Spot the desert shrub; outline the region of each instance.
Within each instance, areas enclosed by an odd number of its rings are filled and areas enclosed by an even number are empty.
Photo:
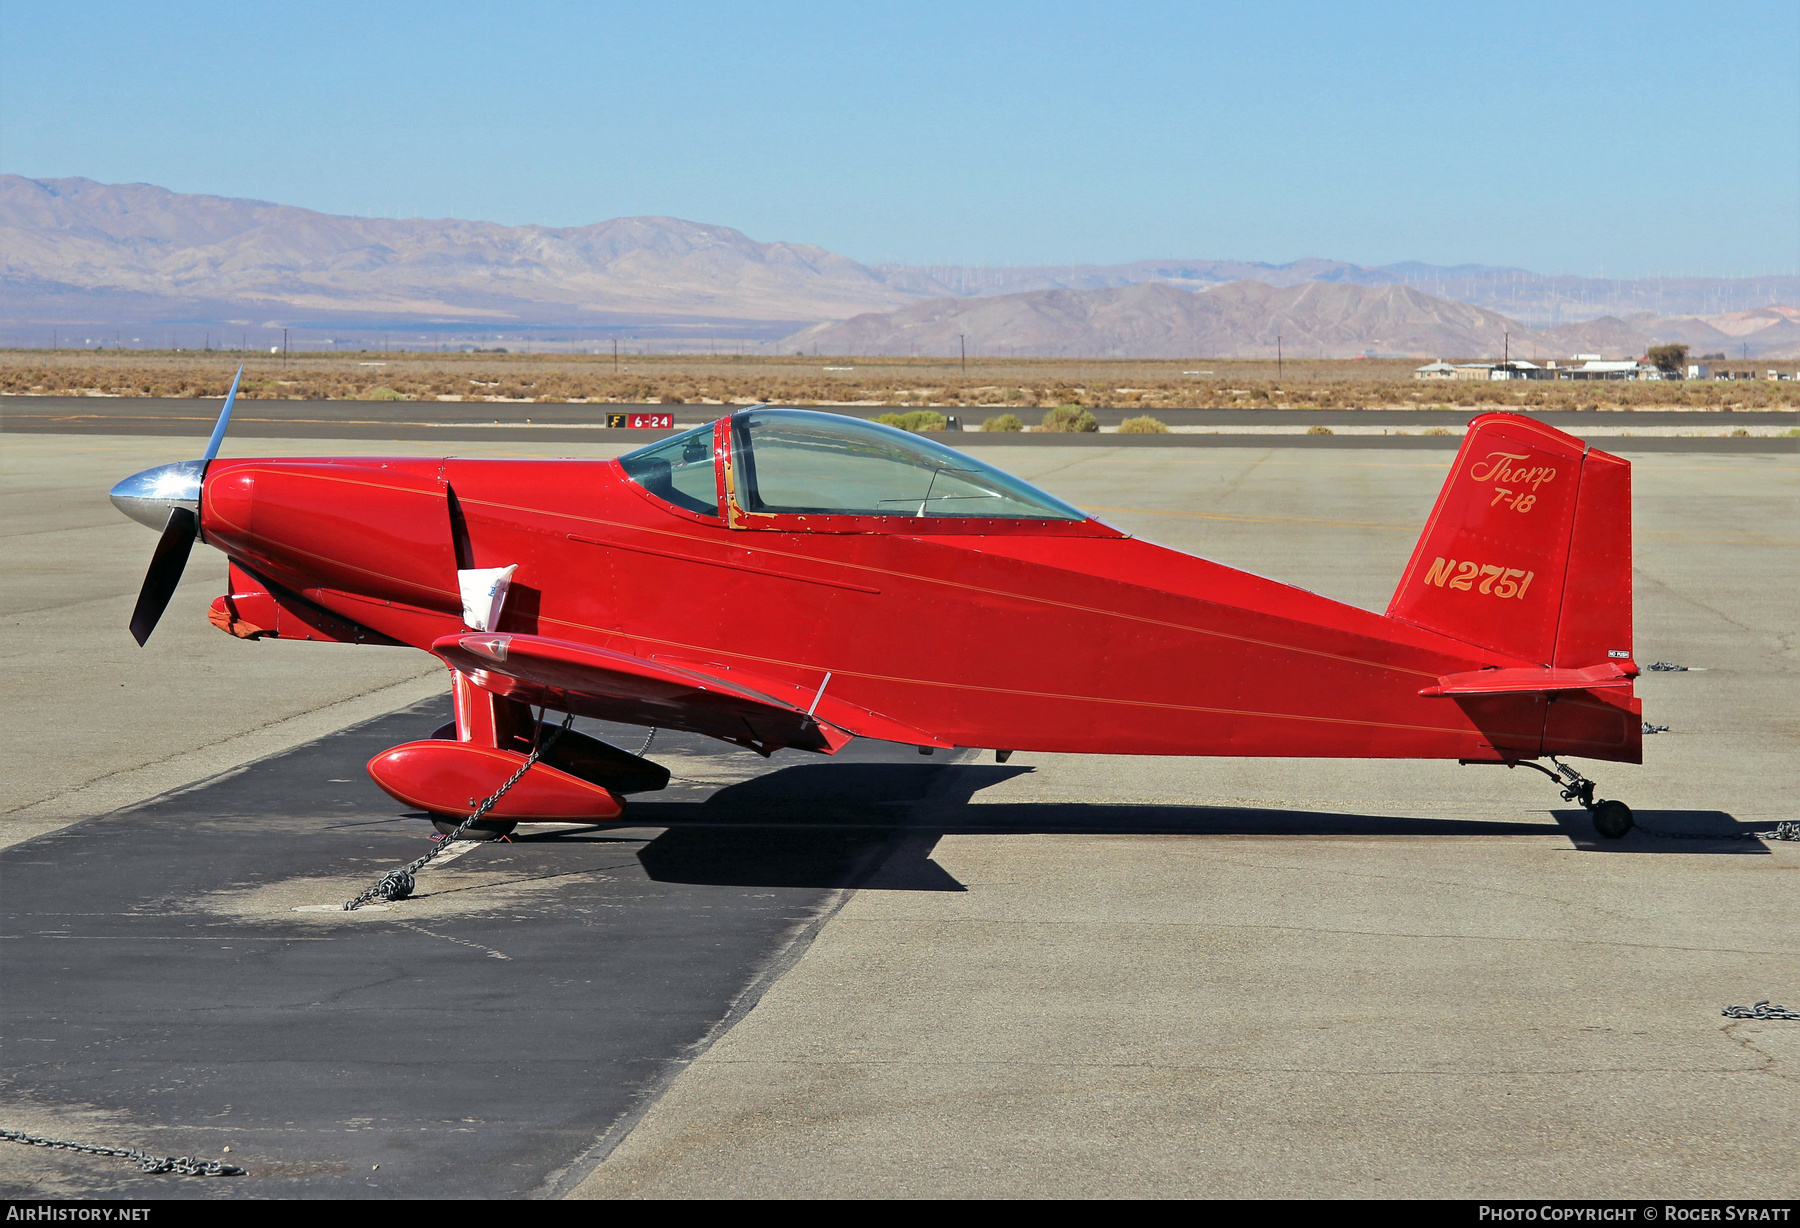
[[[904,413],[887,413],[875,418],[877,422],[915,433],[943,430],[947,423],[947,418],[941,413],[929,409],[908,411]]]
[[[1426,429],[1421,433],[1428,436],[1449,436],[1454,433],[1450,428],[1439,426],[1434,426]]]
[[[1169,433],[1168,425],[1151,415],[1141,415],[1123,420],[1119,428],[1119,434],[1158,434]]]
[[[986,432],[1017,432],[1023,430],[1023,422],[1016,414],[1006,413],[985,419],[980,429]]]
[[[1314,425],[1307,428],[1306,434],[1311,435],[1330,435],[1334,434],[1331,428],[1321,425]]]
[[[1048,411],[1043,417],[1041,429],[1048,432],[1069,433],[1090,433],[1099,431],[1099,424],[1094,415],[1083,407],[1073,404],[1064,404]]]
[[[389,386],[378,386],[369,390],[365,395],[365,399],[372,401],[403,401],[409,398]]]

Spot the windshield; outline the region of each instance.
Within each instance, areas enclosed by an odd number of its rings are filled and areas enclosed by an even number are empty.
[[[746,512],[885,516],[1085,520],[1084,513],[1014,477],[951,448],[887,426],[839,415],[795,410],[761,410],[734,418],[733,460],[739,472],[738,495]]]
[[[620,463],[629,477],[663,500],[689,511],[716,516],[720,514],[712,447],[713,424],[709,423],[669,439],[619,457]]]

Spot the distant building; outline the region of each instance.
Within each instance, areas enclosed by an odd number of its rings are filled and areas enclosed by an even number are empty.
[[[1522,360],[1511,360],[1494,366],[1490,373],[1490,379],[1495,380],[1546,379],[1555,377],[1551,371],[1530,362]]]
[[[1711,378],[1711,367],[1707,364],[1688,364],[1686,378],[1703,380]]]
[[[1492,378],[1492,372],[1496,364],[1488,363],[1469,363],[1467,364],[1458,364],[1453,368],[1454,373],[1453,378],[1460,380],[1488,380]]]
[[[1416,368],[1413,378],[1421,380],[1429,380],[1436,379],[1447,380],[1457,378],[1455,366],[1440,360]]]
[[[1636,359],[1620,360],[1586,359],[1581,367],[1565,369],[1560,372],[1561,378],[1580,380],[1627,380],[1639,378],[1643,372]]]

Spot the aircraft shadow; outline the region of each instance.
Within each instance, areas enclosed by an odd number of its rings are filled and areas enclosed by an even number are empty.
[[[869,762],[798,765],[729,786],[696,803],[633,801],[633,820],[646,825],[667,825],[667,831],[640,850],[640,859],[651,879],[715,885],[850,887],[927,891],[962,891],[966,888],[929,858],[945,816],[965,810],[975,792],[1032,770],[1022,766]]]
[[[1552,812],[1563,832],[1581,851],[1644,854],[1770,855],[1765,842],[1754,837],[1753,832],[1773,827],[1773,822],[1743,823],[1727,812],[1716,810],[1667,810],[1634,812],[1635,827],[1619,840],[1599,837],[1587,812],[1573,809]]]
[[[1005,765],[871,762],[796,765],[732,785],[687,802],[675,791],[632,799],[631,825],[666,829],[639,850],[639,859],[652,880],[702,885],[960,891],[965,887],[931,858],[936,842],[947,834],[1015,834],[1371,837],[1376,836],[1544,836],[1558,831],[1582,851],[1607,852],[1766,855],[1769,850],[1729,813],[1713,810],[1644,811],[1636,816],[1643,825],[1619,841],[1600,838],[1585,810],[1553,811],[1557,827],[1519,821],[1378,815],[1230,806],[1045,802],[972,803],[976,793],[1033,769]],[[534,836],[530,840],[609,839],[601,828]]]
[[[930,857],[938,839],[951,834],[1196,835],[1229,836],[1538,836],[1558,830],[1583,851],[1733,854],[1767,854],[1761,840],[1738,838],[1752,829],[1722,811],[1648,811],[1638,817],[1651,831],[1635,830],[1620,842],[1599,838],[1585,810],[1555,812],[1558,828],[1518,821],[1351,814],[1291,809],[1193,805],[1018,802],[972,805],[975,793],[1032,769],[999,765],[843,763],[793,766],[721,789],[701,801],[633,801],[633,822],[668,829],[639,852],[643,866],[655,880],[715,885],[957,891],[965,888]]]

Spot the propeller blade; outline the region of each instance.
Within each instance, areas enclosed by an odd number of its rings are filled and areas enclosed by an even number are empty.
[[[216,456],[225,435],[243,370],[241,365],[231,386],[220,416],[211,435],[203,457],[203,462],[208,462]]]
[[[130,630],[140,647],[144,645],[166,609],[180,580],[197,534],[198,520],[192,510],[179,506],[172,509],[149,566],[130,623]]]

